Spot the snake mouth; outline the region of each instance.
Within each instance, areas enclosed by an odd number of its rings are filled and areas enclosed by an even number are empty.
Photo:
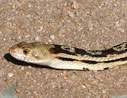
[[[17,51],[15,47],[11,47],[9,50],[11,56],[19,60],[23,60],[22,61],[26,58],[25,57],[24,55],[20,53],[21,54],[17,53]]]
[[[9,50],[10,54],[13,56],[15,56],[16,55],[15,50],[12,46]]]

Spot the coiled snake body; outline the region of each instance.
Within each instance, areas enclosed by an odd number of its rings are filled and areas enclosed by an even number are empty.
[[[65,69],[84,70],[102,70],[111,68],[119,65],[126,64],[127,62],[127,42],[125,42],[116,46],[114,46],[111,48],[104,50],[85,50],[73,47],[66,46],[64,45],[60,45],[46,44],[39,42],[25,43],[27,42],[22,42],[18,44],[11,47],[10,50],[10,54],[15,58],[19,60],[24,61],[30,63],[38,64],[41,66],[45,65],[53,68],[60,69]]]

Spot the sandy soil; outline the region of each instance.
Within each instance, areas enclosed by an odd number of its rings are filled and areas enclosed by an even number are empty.
[[[29,41],[27,42],[36,41],[41,41],[46,43],[61,44],[82,48],[87,49],[106,49],[113,46],[123,42],[127,41],[127,0],[79,0],[75,1],[71,0],[0,0],[0,62],[0,84],[2,87],[2,93],[6,89],[10,87],[15,85],[16,87],[14,94],[20,98],[82,98],[127,98],[127,66],[120,66],[119,68],[115,68],[107,70],[95,72],[92,71],[58,70],[46,68],[40,68],[35,66],[27,65],[12,61],[12,58],[7,54],[10,47],[15,44],[22,41]]]

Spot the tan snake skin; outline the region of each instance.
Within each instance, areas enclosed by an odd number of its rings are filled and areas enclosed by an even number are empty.
[[[126,64],[127,62],[127,42],[125,42],[116,46],[114,46],[111,48],[104,50],[85,50],[73,47],[71,47],[63,45],[45,44],[40,42],[34,42],[30,43],[24,42],[22,42],[18,44],[11,47],[10,50],[10,54],[15,58],[19,60],[40,65],[41,66],[45,65],[56,69],[65,69],[84,70],[102,70],[111,68],[119,65]]]

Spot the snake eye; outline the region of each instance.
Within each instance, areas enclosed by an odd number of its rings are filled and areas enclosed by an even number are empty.
[[[25,55],[29,53],[29,49],[24,49],[23,52]]]

